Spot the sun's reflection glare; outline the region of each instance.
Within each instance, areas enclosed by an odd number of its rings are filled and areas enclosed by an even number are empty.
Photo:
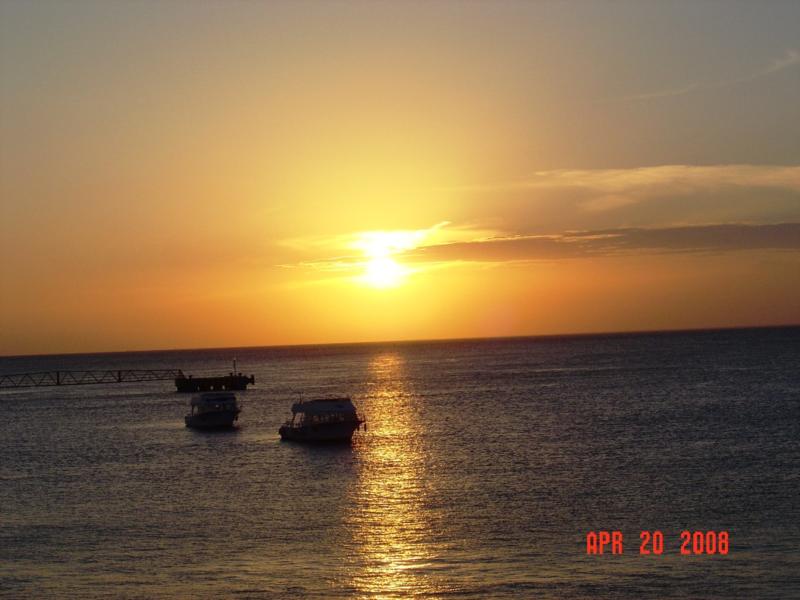
[[[404,361],[401,355],[392,353],[379,356],[372,361],[370,368],[374,383],[368,399],[369,434],[359,446],[360,458],[360,474],[352,502],[349,522],[354,552],[351,584],[359,593],[372,597],[392,597],[434,592],[438,587],[431,578],[431,562],[435,557],[431,517],[425,509],[426,496],[424,451],[420,443],[420,427],[417,400],[404,372]]]

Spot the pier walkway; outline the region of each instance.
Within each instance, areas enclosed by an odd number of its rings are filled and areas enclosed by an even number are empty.
[[[32,387],[118,383],[138,382],[185,379],[185,375],[181,369],[161,369],[153,370],[132,369],[128,370],[66,370],[0,375],[0,389]]]

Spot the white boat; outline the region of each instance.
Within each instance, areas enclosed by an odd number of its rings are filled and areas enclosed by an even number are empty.
[[[201,429],[220,429],[233,427],[238,418],[241,409],[233,392],[207,392],[193,396],[190,405],[190,413],[185,416],[186,427]]]
[[[357,414],[356,409],[350,398],[324,398],[295,403],[292,407],[292,419],[288,421],[278,430],[282,439],[301,442],[350,442],[355,431],[363,424],[366,431],[365,421]]]

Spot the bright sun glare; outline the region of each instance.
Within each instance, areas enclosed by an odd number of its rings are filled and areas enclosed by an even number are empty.
[[[372,287],[384,289],[399,286],[412,271],[412,270],[398,262],[393,256],[417,246],[425,235],[425,231],[397,231],[393,232],[377,231],[362,233],[353,245],[354,248],[360,250],[365,256],[364,271],[359,280]]]
[[[401,265],[392,258],[385,257],[383,258],[373,258],[366,263],[364,274],[361,276],[363,281],[373,287],[380,288],[384,288],[395,287],[403,281],[408,273],[408,269]]]

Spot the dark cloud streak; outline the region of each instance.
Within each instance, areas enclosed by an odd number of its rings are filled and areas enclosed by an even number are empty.
[[[525,260],[551,260],[568,258],[614,256],[641,253],[704,252],[720,252],[746,250],[800,250],[800,223],[780,223],[763,225],[729,224],[659,228],[626,228],[576,232],[545,236],[516,236],[437,245],[420,248],[407,256],[423,261],[470,261],[487,262]]]

